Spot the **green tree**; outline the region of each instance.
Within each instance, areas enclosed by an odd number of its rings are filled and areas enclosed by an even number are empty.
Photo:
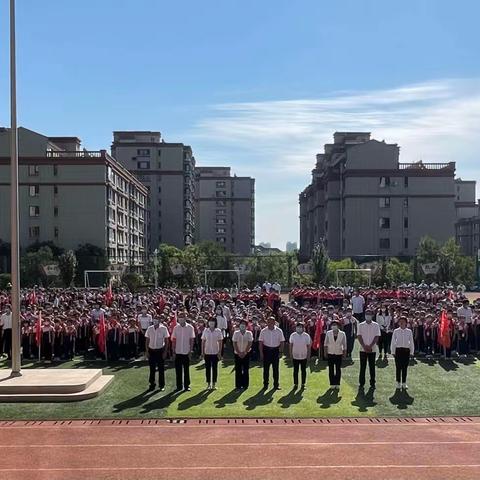
[[[55,260],[51,249],[48,247],[41,247],[36,251],[29,252],[22,256],[20,260],[20,269],[21,283],[23,287],[27,287],[37,285],[46,285],[46,278],[43,273],[41,267],[51,263]]]
[[[107,266],[107,258],[105,250],[97,246],[87,243],[78,246],[74,253],[77,260],[77,281],[82,281],[84,272],[86,270],[105,270]]]
[[[405,263],[396,258],[390,258],[386,263],[386,279],[389,286],[396,285],[403,283],[411,283],[413,280],[413,272],[409,263]]]
[[[336,274],[337,270],[342,269],[355,269],[359,266],[350,258],[346,258],[336,261],[330,260],[328,266],[328,273],[326,281],[327,285],[332,285],[336,283]],[[339,281],[341,285],[356,285],[363,284],[362,279],[363,277],[359,273],[353,272],[346,272],[339,277]]]
[[[456,259],[455,268],[455,278],[454,280],[456,284],[464,284],[467,288],[475,284],[475,258],[467,256],[460,256]]]
[[[11,275],[7,273],[3,273],[1,274],[0,275],[0,290],[4,290],[8,288],[7,287],[11,282]]]
[[[59,265],[60,273],[64,286],[69,287],[71,286],[75,278],[77,263],[78,263],[74,252],[71,250],[69,250],[64,253],[58,257],[58,261]]]
[[[438,278],[441,282],[452,282],[452,283],[456,281],[457,271],[456,265],[461,255],[460,247],[455,242],[455,238],[451,238],[445,242],[440,249],[439,254],[438,261],[439,265]]]
[[[131,272],[126,274],[122,277],[122,283],[126,285],[127,287],[132,293],[137,291],[139,287],[143,284],[143,276],[137,273]]]
[[[420,239],[417,249],[416,254],[417,260],[419,264],[432,263],[437,262],[439,258],[440,250],[440,246],[435,240],[428,236],[425,236]]]
[[[329,263],[330,261],[327,250],[323,241],[322,241],[314,246],[312,254],[313,274],[313,280],[317,285],[322,284],[326,284],[328,280],[329,270]]]
[[[158,278],[159,286],[164,286],[176,284],[176,280],[171,269],[172,266],[179,263],[182,263],[183,257],[183,252],[179,249],[173,246],[166,244],[160,244],[158,248]]]
[[[53,255],[55,258],[60,256],[60,255],[64,253],[64,249],[56,245],[54,242],[50,241],[45,241],[43,242],[36,242],[32,244],[26,248],[26,253],[30,253],[39,251],[42,247],[47,247],[51,250]]]

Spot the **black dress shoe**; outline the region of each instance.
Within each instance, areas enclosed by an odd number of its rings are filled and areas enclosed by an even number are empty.
[[[155,384],[150,384],[149,388],[148,389],[149,391],[153,391],[155,388]]]

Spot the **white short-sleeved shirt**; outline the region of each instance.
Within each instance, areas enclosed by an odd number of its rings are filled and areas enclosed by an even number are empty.
[[[380,327],[377,323],[372,321],[369,325],[367,322],[361,322],[358,326],[357,336],[361,336],[364,344],[368,345],[372,343],[375,337],[381,337]],[[378,352],[378,347],[376,343],[372,348],[372,352]],[[360,343],[360,351],[364,351],[364,350]]]
[[[237,345],[237,351],[242,352],[246,352],[248,345],[249,342],[253,342],[253,335],[251,331],[247,330],[243,333],[239,330],[236,330],[233,335],[232,338],[232,342],[236,343]]]
[[[308,350],[308,346],[311,345],[311,338],[309,334],[305,332],[301,334],[294,332],[289,336],[289,342],[292,346],[292,355],[293,359],[298,360],[303,360],[307,358]]]
[[[139,323],[142,330],[147,330],[152,323],[153,320],[151,315],[150,314],[142,315],[144,314],[139,314],[137,318],[138,318]]]
[[[216,355],[220,352],[219,341],[223,341],[223,336],[222,332],[219,328],[215,328],[213,331],[209,328],[207,328],[203,331],[201,339],[205,341],[204,353],[207,355]]]
[[[195,338],[195,332],[194,328],[191,324],[187,323],[183,327],[179,324],[175,325],[175,326],[172,332],[172,339],[176,339],[175,346],[175,353],[181,355],[186,355],[190,353],[190,340]]]
[[[472,319],[473,313],[471,308],[469,307],[463,307],[463,306],[457,309],[457,315],[460,319],[460,317],[464,317],[465,321],[465,323],[469,324],[472,323]]]
[[[160,325],[156,329],[154,325],[150,325],[145,333],[145,337],[149,339],[149,348],[154,349],[162,349],[165,345],[165,340],[170,336],[167,329],[164,325]]]
[[[351,296],[352,312],[355,314],[363,313],[365,302],[365,298],[361,295],[357,295],[359,296]]]
[[[5,313],[0,316],[0,326],[2,326],[4,330],[7,329],[11,329],[12,327],[12,315],[10,312],[9,314]]]
[[[260,333],[259,338],[259,342],[263,342],[264,346],[272,348],[276,348],[280,346],[280,343],[285,341],[283,331],[279,327],[275,326],[271,331],[268,327],[263,328]]]

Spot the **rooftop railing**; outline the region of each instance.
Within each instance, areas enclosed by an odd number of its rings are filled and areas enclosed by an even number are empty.
[[[90,151],[84,150],[82,151],[46,151],[46,157],[49,158],[104,158],[106,155],[106,150],[94,151]]]
[[[455,170],[455,162],[435,163],[430,163],[417,162],[413,163],[399,163],[399,169],[402,170]]]

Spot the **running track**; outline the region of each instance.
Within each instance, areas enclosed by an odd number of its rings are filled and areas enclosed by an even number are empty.
[[[164,420],[32,422],[0,422],[0,479],[5,480],[91,480],[142,480],[170,478],[177,480],[251,480],[278,480],[330,478],[328,480],[345,479],[394,480],[398,479],[457,480],[480,478],[480,418],[419,419],[257,420],[190,420],[179,423]]]

